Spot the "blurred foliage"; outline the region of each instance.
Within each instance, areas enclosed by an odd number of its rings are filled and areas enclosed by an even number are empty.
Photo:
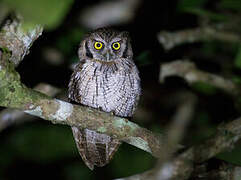
[[[226,18],[226,16],[220,13],[216,13],[205,9],[205,4],[210,0],[195,0],[197,1],[191,0],[181,0],[178,5],[177,8],[178,11],[182,12],[191,13],[199,16],[209,18],[207,19],[218,20],[225,20]]]
[[[237,53],[234,61],[235,63],[235,67],[239,68],[240,70],[241,68],[241,46],[240,44],[239,49]]]
[[[234,75],[231,80],[236,84],[241,84],[241,77],[236,75]]]
[[[110,165],[111,165],[111,169],[115,177],[119,177],[128,176],[139,173],[143,172],[151,168],[154,164],[155,158],[150,155],[150,154],[139,149],[135,147],[129,145],[125,143],[123,143],[115,155]]]
[[[209,2],[210,4],[210,0],[180,0],[177,7],[177,10],[181,12],[191,13],[201,17],[204,17],[210,20],[222,21],[226,20],[230,20],[231,17],[227,16],[227,14],[220,13],[213,11],[207,9],[206,6]],[[214,7],[217,7],[217,9],[230,9],[234,10],[238,12],[241,10],[241,1],[237,0],[222,0],[220,1],[216,3],[218,4]]]
[[[227,16],[222,14],[223,13],[217,13],[209,11],[204,9],[194,8],[188,8],[183,10],[186,12],[188,12],[199,16],[205,18],[215,21],[222,21],[227,20]]]
[[[52,29],[56,28],[63,20],[65,16],[70,8],[73,1],[74,0],[39,0],[35,1],[29,0],[2,0],[3,3],[12,10],[14,10],[22,15],[25,21],[29,24],[41,24],[45,26],[45,28]]]
[[[34,161],[39,163],[48,162],[52,162],[56,160],[64,157],[68,157],[69,155],[73,154],[73,149],[75,149],[75,146],[70,128],[64,126],[58,125],[53,126],[53,125],[47,126],[49,125],[36,123],[30,125],[19,128],[11,134],[10,134],[6,143],[1,146],[0,152],[2,153],[10,151],[15,153],[13,153],[15,157],[21,157],[28,160]],[[4,163],[2,159],[1,158],[1,163]],[[6,160],[9,161],[9,159]]]
[[[241,164],[241,144],[239,141],[239,145],[238,143],[233,150],[229,152],[225,152],[221,153],[216,156],[217,158],[233,164],[240,166]]]
[[[201,93],[208,95],[214,95],[217,91],[216,92],[216,87],[215,87],[212,85],[202,82],[197,82],[192,85],[193,89],[197,90],[200,94]]]
[[[79,47],[80,40],[81,40],[86,32],[82,29],[76,27],[72,27],[74,28],[69,29],[65,34],[58,38],[58,40],[56,42],[56,46],[60,51],[66,55],[70,55],[74,53],[72,52],[77,52],[77,50]],[[76,54],[77,56],[77,53]]]
[[[6,140],[1,142],[0,155],[1,153],[0,168],[0,179],[4,179],[3,172],[6,171],[7,167],[12,166],[18,159],[35,164],[46,165],[51,164],[55,164],[59,161],[63,162],[67,159],[76,159],[76,161],[71,161],[68,163],[60,163],[59,165],[62,170],[61,173],[65,179],[77,180],[78,179],[91,179],[95,178],[98,179],[98,175],[96,175],[86,167],[79,155],[73,139],[72,133],[70,127],[59,125],[48,125],[45,123],[34,122],[17,128],[9,134]],[[113,176],[120,177],[142,172],[149,169],[153,166],[154,158],[148,153],[129,145],[123,143],[109,165],[102,169],[111,169]]]
[[[212,124],[212,118],[211,120],[210,114],[209,114],[205,111],[204,110],[200,110],[197,114],[193,122],[193,126],[192,124],[194,130],[193,135],[189,141],[190,144],[196,144],[201,143],[206,139],[208,138],[215,133],[216,129],[216,127],[213,122]]]
[[[178,10],[183,11],[188,11],[189,9],[193,9],[197,8],[204,7],[205,3],[209,2],[207,1],[209,0],[194,0],[196,1],[192,0],[183,0],[179,1],[178,7],[177,5]]]
[[[235,13],[240,13],[241,7],[241,1],[233,0],[223,0],[212,2],[209,0],[180,0],[178,4],[177,9],[180,13],[189,13],[195,15],[203,20],[224,23],[231,22],[234,17]],[[202,54],[206,57],[215,57],[218,53],[219,57],[224,56],[233,58],[235,68],[241,69],[241,48],[240,44],[234,43],[220,42],[212,41],[202,43],[201,50]],[[216,127],[211,123],[212,119],[210,117],[207,112],[203,111],[203,112],[198,114],[193,124],[195,131],[193,137],[191,138],[191,142],[196,143],[200,142],[204,139],[210,137],[215,131]],[[216,157],[218,158],[234,164],[241,165],[241,145],[239,145],[230,152],[221,153]],[[210,96],[214,96],[217,92],[216,88],[209,84],[203,83],[196,83],[191,87],[199,93]],[[223,66],[224,70],[228,70],[229,74],[231,74],[233,83],[241,84],[241,76],[233,74],[232,69],[228,67],[228,63],[227,65]],[[235,102],[237,110],[240,109],[241,100],[237,97]],[[209,8],[210,3],[213,8]],[[217,63],[219,61],[214,61]],[[225,12],[229,11],[229,13]],[[202,132],[204,133],[197,133]]]
[[[147,51],[144,51],[135,58],[136,61],[139,66],[145,66],[151,64],[150,51],[146,50]]]
[[[94,178],[94,174],[90,172],[91,171],[87,168],[85,166],[81,160],[78,161],[80,162],[75,162],[67,165],[65,166],[63,172],[65,179],[70,180],[77,180],[84,179],[82,180],[92,179]]]
[[[218,53],[220,54],[220,52],[223,54],[230,54],[232,55],[237,53],[239,48],[239,44],[237,43],[229,43],[225,42],[230,46],[224,46],[225,43],[220,43],[220,41],[217,41],[213,40],[215,41],[210,41],[204,42],[201,48],[201,51],[208,57],[214,55]]]
[[[220,4],[220,8],[226,9],[237,10],[235,11],[240,12],[241,8],[241,1],[239,0],[221,0]]]

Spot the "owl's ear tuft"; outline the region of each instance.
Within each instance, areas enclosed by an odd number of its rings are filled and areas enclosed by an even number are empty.
[[[121,33],[121,37],[124,37],[129,38],[130,36],[128,31],[122,31]]]
[[[78,52],[78,55],[80,59],[81,59],[86,56],[90,58],[93,58],[93,56],[89,49],[88,45],[86,40],[83,40],[80,45]]]
[[[131,39],[129,35],[129,32],[125,31],[124,31],[121,33],[122,37],[126,38],[126,46],[122,56],[124,58],[132,58],[133,57],[133,53],[131,43]]]

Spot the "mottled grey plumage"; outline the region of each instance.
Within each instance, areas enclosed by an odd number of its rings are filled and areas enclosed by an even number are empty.
[[[73,73],[69,85],[69,99],[80,104],[99,109],[106,112],[111,112],[115,115],[123,117],[131,117],[133,114],[138,102],[140,94],[140,81],[137,68],[133,61],[133,55],[129,36],[127,32],[121,32],[106,28],[100,28],[86,35],[86,36],[80,45],[79,52],[78,51],[80,61]],[[117,139],[114,139],[107,135],[98,133],[89,129],[82,130],[76,127],[72,127],[74,137],[81,156],[84,161],[89,168],[93,170],[94,166],[103,166],[109,162],[116,151],[120,143]],[[96,43],[102,43],[100,44],[96,47]],[[117,43],[116,48],[113,45]],[[101,48],[97,49],[99,45]]]

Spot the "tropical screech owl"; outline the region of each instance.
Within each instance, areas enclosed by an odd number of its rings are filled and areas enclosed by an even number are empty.
[[[114,115],[122,117],[131,117],[133,114],[138,102],[141,90],[140,85],[140,79],[138,74],[138,70],[133,61],[133,53],[128,32],[121,32],[108,28],[100,28],[88,34],[85,37],[81,43],[78,53],[80,61],[76,66],[70,80],[68,94],[70,101],[87,106],[99,109],[106,112],[112,112]],[[104,166],[110,161],[120,145],[120,141],[109,136],[110,135],[101,134],[89,129],[80,129],[76,127],[72,127],[74,138],[80,154],[86,165],[92,170],[94,169],[94,165],[99,166]]]

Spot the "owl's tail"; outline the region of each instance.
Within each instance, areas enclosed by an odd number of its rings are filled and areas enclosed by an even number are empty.
[[[109,163],[112,158],[114,154],[118,149],[119,145],[121,144],[119,140],[111,138],[110,136],[103,134],[98,133],[94,131],[87,129],[83,129],[83,130],[73,126],[72,129],[73,134],[79,153],[81,156],[86,165],[92,170],[93,170],[95,165],[101,167]]]

